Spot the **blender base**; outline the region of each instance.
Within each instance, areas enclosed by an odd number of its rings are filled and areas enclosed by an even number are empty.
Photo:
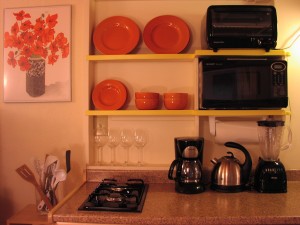
[[[256,168],[254,180],[254,187],[258,192],[265,193],[286,193],[287,191],[287,179],[284,165],[278,160],[276,161],[266,161],[260,158],[258,164]]]

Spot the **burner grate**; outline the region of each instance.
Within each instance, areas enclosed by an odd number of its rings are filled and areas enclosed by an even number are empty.
[[[104,179],[97,187],[88,197],[86,201],[79,207],[79,210],[102,211],[102,210],[109,211],[132,211],[141,212],[142,210],[148,188],[148,184],[144,184],[143,180],[139,179],[132,179],[128,180],[125,184],[118,184],[115,179]]]

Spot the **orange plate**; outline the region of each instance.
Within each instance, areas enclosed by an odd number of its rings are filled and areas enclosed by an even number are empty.
[[[92,99],[94,104],[97,109],[106,110],[115,110],[119,109],[123,106],[125,102],[127,97],[127,93],[126,88],[122,82],[115,80],[105,80],[96,85],[92,93]]]
[[[155,53],[159,53],[172,54],[180,53],[187,45],[189,41],[190,37],[190,33],[189,28],[185,22],[181,19],[175,16],[169,15],[164,15],[155,18],[148,22],[145,27],[143,33],[143,38],[145,43],[149,49]]]
[[[137,45],[139,41],[140,35],[140,31],[138,27],[135,22],[130,19],[126,17],[120,16],[114,16],[106,19],[99,23],[96,27],[93,34],[93,41],[96,49],[104,54],[126,54],[132,51]]]

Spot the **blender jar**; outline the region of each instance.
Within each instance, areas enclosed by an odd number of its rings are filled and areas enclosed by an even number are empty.
[[[290,148],[291,144],[291,138],[292,140],[291,132],[290,128],[284,129],[287,127],[284,127],[284,121],[276,120],[262,120],[264,121],[259,121],[257,122],[258,126],[258,132],[259,144],[262,156],[262,159],[266,161],[274,161],[278,160],[279,154],[281,150],[286,150]],[[283,144],[282,143],[282,137],[284,133],[285,129],[288,132],[288,136],[287,143]]]

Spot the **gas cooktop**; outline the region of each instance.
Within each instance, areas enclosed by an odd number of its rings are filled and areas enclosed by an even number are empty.
[[[142,211],[149,185],[144,183],[143,179],[130,179],[125,183],[119,183],[114,179],[103,179],[97,187],[88,197],[77,210],[92,211],[107,211],[130,212],[140,212]]]

